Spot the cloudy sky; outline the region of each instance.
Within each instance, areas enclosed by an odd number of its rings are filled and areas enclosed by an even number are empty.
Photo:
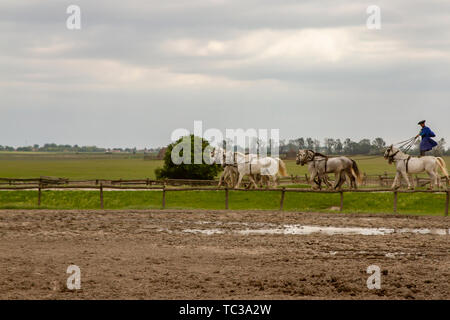
[[[162,0],[157,1],[117,0],[1,0],[0,5],[0,145],[17,145],[43,144],[48,142],[111,147],[153,147],[168,144],[173,129],[180,128],[193,129],[193,120],[202,120],[205,128],[279,128],[281,137],[286,139],[298,137],[373,138],[380,136],[391,142],[407,139],[418,132],[417,120],[426,119],[438,136],[450,140],[450,2],[445,0],[397,1],[239,0]],[[81,30],[68,30],[66,9],[73,3],[81,8]],[[381,30],[369,30],[366,26],[368,5],[378,5],[381,9]]]

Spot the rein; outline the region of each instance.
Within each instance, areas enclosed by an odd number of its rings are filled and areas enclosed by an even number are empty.
[[[400,151],[401,150],[397,150],[394,154],[390,155],[388,158],[390,164],[394,162],[395,161],[405,161],[406,170],[407,174],[409,170],[409,162],[412,157],[411,155],[407,155],[409,156],[405,159],[401,159],[395,160],[394,158]]]

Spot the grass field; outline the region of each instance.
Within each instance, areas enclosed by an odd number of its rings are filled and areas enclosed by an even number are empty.
[[[33,178],[41,176],[49,176],[62,177],[76,179],[120,179],[155,178],[154,172],[155,168],[162,166],[162,161],[158,160],[145,161],[142,154],[138,155],[124,154],[83,154],[61,153],[36,153],[0,152],[0,177],[7,178]],[[395,170],[393,165],[389,165],[382,157],[374,159],[370,157],[362,156],[354,156],[362,172],[369,174],[382,174],[387,171],[390,174],[394,174]],[[296,165],[294,160],[286,160],[287,169],[289,174],[298,175],[304,175],[307,171],[307,167]],[[446,162],[450,164],[450,157],[446,157]]]
[[[162,166],[162,161],[155,160],[143,161],[143,155],[118,154],[13,153],[0,153],[0,177],[19,178],[29,178],[43,176],[65,177],[75,179],[118,179],[155,178],[153,169]],[[99,209],[99,191],[43,191],[41,209]],[[115,191],[105,191],[105,209],[144,209],[161,207],[161,191],[135,191],[131,192]],[[170,192],[167,196],[167,208],[200,209],[224,209],[224,193],[220,191],[189,191],[187,192]],[[404,213],[442,215],[444,211],[445,194],[399,194],[398,212]],[[380,212],[391,213],[393,205],[392,194],[388,193],[357,194],[345,193],[345,212]],[[339,206],[339,194],[309,194],[287,193],[284,206],[285,210],[320,211],[330,211],[332,207]],[[273,210],[279,208],[280,192],[242,192],[230,191],[230,209],[262,209]],[[1,191],[0,196],[0,209],[37,209],[37,191]],[[362,171],[368,174],[394,173],[394,168],[381,158],[363,160],[370,157],[355,156]],[[306,174],[306,167],[299,166],[292,160],[286,161],[289,174],[302,175]],[[446,161],[450,164],[450,159],[446,156]]]
[[[100,209],[99,191],[43,191],[41,201],[41,206],[37,207],[37,191],[0,191],[0,209]],[[104,209],[156,209],[161,208],[162,195],[161,191],[104,191]],[[166,208],[177,209],[224,209],[224,191],[177,191],[166,193]],[[393,195],[389,193],[345,193],[344,200],[344,212],[363,213],[393,213]],[[327,212],[334,211],[331,207],[338,207],[340,202],[339,194],[295,193],[287,193],[285,198],[284,209],[288,211],[296,211]],[[418,194],[399,194],[398,205],[398,213],[433,215],[443,215],[445,207],[445,194]],[[248,210],[252,209],[267,210],[279,210],[280,192],[248,192],[230,191],[229,200],[229,208],[233,210]]]
[[[121,179],[155,178],[154,171],[156,168],[162,166],[162,161],[156,160],[143,161],[143,155],[119,154],[99,154],[45,153],[0,153],[0,177],[5,178],[34,178],[42,176],[47,176],[62,177],[74,179]]]

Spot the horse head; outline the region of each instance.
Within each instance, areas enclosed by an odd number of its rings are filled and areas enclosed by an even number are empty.
[[[224,162],[224,158],[223,160],[225,154],[223,149],[219,147],[214,147],[216,148],[213,148],[210,154],[211,159],[213,160],[213,163],[222,164],[222,166]]]
[[[387,160],[390,156],[391,157],[394,152],[395,152],[394,149],[393,145],[390,145],[386,150],[384,154],[384,158]]]
[[[389,160],[389,164],[392,164],[394,162],[394,158],[400,151],[400,150],[396,148],[392,145],[386,149],[386,150],[384,154],[384,158],[387,160]]]
[[[307,150],[299,149],[296,158],[296,164],[299,165],[299,164],[303,166],[304,165],[308,162],[308,155],[309,151]]]

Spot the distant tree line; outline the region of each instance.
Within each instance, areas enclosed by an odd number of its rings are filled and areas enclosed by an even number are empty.
[[[318,139],[300,137],[302,138],[287,140],[280,140],[280,154],[291,154],[299,149],[308,149],[327,154],[334,155],[378,155],[384,152],[384,151],[388,145],[383,138],[378,137],[373,140],[367,139],[363,139],[359,141],[354,141],[349,138],[341,140],[342,139],[325,138],[322,144]],[[450,155],[450,149],[445,149],[446,142],[444,138],[441,138],[438,142],[438,146],[433,149],[433,153],[437,155]],[[415,155],[420,153],[419,148],[420,138],[408,153]]]
[[[158,152],[160,148],[152,148],[140,150],[137,150],[137,148],[103,148],[95,146],[83,146],[73,145],[64,144],[66,145],[52,143],[48,143],[41,146],[35,144],[32,146],[24,146],[15,148],[10,146],[4,146],[0,145],[0,151],[11,151],[34,152],[63,152],[86,153],[105,153],[114,152],[135,153],[140,152],[147,153]]]
[[[310,137],[306,138],[301,137],[296,139],[282,140],[279,143],[279,153],[282,155],[292,155],[296,153],[298,149],[310,149],[319,152],[332,155],[378,155],[385,151],[387,144],[383,138],[378,137],[373,140],[367,139],[363,139],[359,141],[354,141],[349,138],[344,139],[326,138],[322,141]],[[54,143],[49,143],[42,146],[37,145],[20,147],[15,148],[10,146],[4,146],[0,145],[0,151],[48,152],[52,152],[99,153],[113,153],[117,152],[132,153],[157,154],[161,149],[160,147],[156,148],[149,148],[138,150],[135,148],[101,148],[96,146],[58,145]],[[442,137],[438,142],[438,146],[433,149],[433,155],[450,155],[450,149],[446,149],[446,141]],[[415,155],[420,154],[419,150],[420,138],[414,147],[408,153]],[[246,152],[249,150],[241,150],[238,146],[236,150]]]

